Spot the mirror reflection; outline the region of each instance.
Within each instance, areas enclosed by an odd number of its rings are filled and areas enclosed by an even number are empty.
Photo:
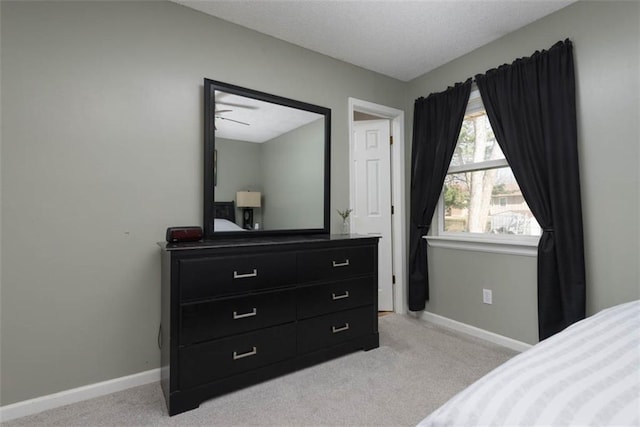
[[[215,89],[213,110],[214,142],[214,233],[280,230],[323,229],[325,221],[325,115]]]

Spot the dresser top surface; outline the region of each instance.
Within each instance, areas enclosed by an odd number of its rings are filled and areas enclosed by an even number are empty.
[[[235,238],[208,240],[192,242],[171,243],[165,242],[158,242],[158,246],[167,251],[212,249],[236,247],[254,247],[268,245],[279,245],[324,242],[341,242],[359,240],[367,240],[376,241],[380,237],[373,235],[337,234],[321,234],[317,235],[303,235],[281,236],[250,238]]]

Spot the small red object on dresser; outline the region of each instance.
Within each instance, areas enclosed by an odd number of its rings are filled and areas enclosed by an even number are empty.
[[[203,233],[202,227],[196,226],[183,226],[181,227],[171,227],[167,229],[166,236],[166,241],[171,243],[182,242],[186,242],[197,241],[202,239]]]

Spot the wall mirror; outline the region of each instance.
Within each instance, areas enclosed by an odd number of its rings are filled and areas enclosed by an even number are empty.
[[[250,237],[270,235],[328,233],[330,205],[330,109],[205,78],[204,85],[205,116],[204,185],[204,234],[207,239],[226,237]]]

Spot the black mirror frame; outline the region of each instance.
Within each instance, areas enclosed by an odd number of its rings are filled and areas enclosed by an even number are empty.
[[[330,163],[331,139],[331,109],[242,87],[205,78],[204,83],[204,193],[203,201],[204,239],[208,240],[224,238],[278,236],[288,235],[329,234],[330,230],[330,191],[331,169]],[[215,131],[214,118],[216,90],[303,110],[319,114],[324,116],[324,216],[323,228],[299,229],[263,230],[214,233],[214,202],[215,198],[214,173]]]

